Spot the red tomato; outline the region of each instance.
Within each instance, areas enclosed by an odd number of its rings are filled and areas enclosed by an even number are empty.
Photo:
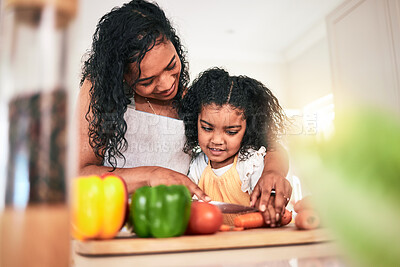
[[[187,232],[191,234],[212,234],[218,231],[222,224],[223,220],[222,212],[215,206],[211,204],[204,202],[193,202],[191,208],[191,213],[188,225]]]

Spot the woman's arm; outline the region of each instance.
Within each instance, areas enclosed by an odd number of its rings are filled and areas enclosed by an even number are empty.
[[[191,193],[196,195],[200,199],[207,201],[209,201],[209,199],[199,187],[190,180],[187,176],[175,171],[165,168],[153,166],[142,166],[144,167],[126,168],[116,168],[113,173],[120,176],[126,181],[128,193],[132,193],[138,188],[144,186],[155,186],[161,184],[171,185],[172,184],[181,184],[186,185]],[[106,172],[112,171],[111,167],[102,166],[102,159],[96,156],[89,142],[89,124],[85,117],[88,110],[90,101],[89,92],[91,85],[90,81],[85,80],[79,93],[78,114],[77,112],[79,122],[78,133],[78,140],[79,140],[77,149],[78,157],[78,175],[84,176],[87,175],[100,175]]]
[[[289,164],[288,155],[285,149],[277,143],[272,150],[268,151],[264,159],[264,169],[262,174],[251,195],[251,200],[250,204],[253,206],[258,204],[259,210],[263,211],[265,222],[272,227],[274,227],[278,225],[283,214],[286,206],[291,195],[292,189],[289,181],[285,178],[288,172]],[[273,188],[275,191],[275,197],[270,195]]]

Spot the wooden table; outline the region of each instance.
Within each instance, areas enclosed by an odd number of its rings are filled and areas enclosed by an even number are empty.
[[[300,231],[295,229],[292,224],[284,229],[256,229],[239,232],[230,232],[207,236],[186,236],[168,239],[137,239],[123,238],[106,241],[93,241],[86,243],[72,241],[72,266],[84,267],[89,266],[111,266],[118,263],[118,267],[131,266],[255,266],[296,266],[300,267],[309,266],[345,266],[339,257],[341,253],[326,229],[321,229],[310,231]]]

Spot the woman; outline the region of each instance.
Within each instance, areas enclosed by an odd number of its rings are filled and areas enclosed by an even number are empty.
[[[184,184],[197,197],[206,201],[211,199],[186,176],[191,158],[182,151],[185,139],[183,122],[178,119],[178,112],[183,92],[188,84],[189,79],[185,54],[178,37],[164,13],[157,5],[141,0],[135,0],[115,9],[103,16],[97,26],[93,39],[92,49],[88,59],[84,64],[79,97],[79,161],[78,166],[80,175],[99,174],[111,171],[125,179],[130,193],[144,185],[154,186],[160,184]],[[290,183],[285,179],[288,167],[286,152],[281,149],[267,153],[263,175],[255,188],[251,197],[251,205],[257,204],[264,213],[265,221],[272,226],[278,222],[291,193]],[[272,187],[276,192],[275,196],[270,197]]]

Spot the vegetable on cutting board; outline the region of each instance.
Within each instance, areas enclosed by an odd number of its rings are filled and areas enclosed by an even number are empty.
[[[212,234],[218,231],[222,225],[223,219],[222,213],[218,207],[209,203],[196,201],[192,203],[191,212],[189,223],[187,229],[187,234]]]
[[[244,227],[236,227],[231,225],[223,224],[222,224],[219,230],[219,231],[223,232],[230,231],[243,231],[244,229]]]
[[[294,205],[294,211],[297,213],[301,211],[301,210],[310,209],[314,209],[313,200],[312,196],[310,195],[303,197],[302,199],[297,201]]]
[[[304,209],[306,210],[302,210],[296,215],[295,220],[295,224],[298,229],[305,230],[309,230],[318,228],[320,224],[320,220],[319,216],[316,211],[309,209]]]
[[[234,220],[234,223],[235,227],[252,228],[257,228],[266,226],[263,216],[261,212],[250,212],[252,213],[248,213],[241,215],[237,216]]]
[[[309,230],[318,228],[320,225],[320,219],[319,215],[315,209],[313,203],[312,197],[311,196],[307,196],[302,199],[296,202],[294,206],[294,209],[297,214],[295,218],[295,224],[298,229],[303,230]]]
[[[250,212],[252,213],[248,213],[241,215],[237,216],[234,220],[234,223],[235,227],[252,228],[254,228],[265,227],[266,225],[264,221],[264,218],[261,212]],[[283,218],[282,216],[281,225],[282,226],[286,225],[291,222],[292,218],[292,212],[286,209]]]
[[[115,237],[124,224],[128,204],[128,196],[125,181],[121,178],[113,174],[107,173],[101,176],[91,175],[93,176],[78,177],[72,180],[71,219],[72,234],[74,238],[79,240],[98,239],[109,239]]]
[[[132,231],[139,237],[152,237],[161,238],[179,236],[185,232],[189,219],[191,211],[191,196],[189,191],[185,185],[172,185],[168,186],[164,185],[159,185],[154,187],[145,186],[138,189],[133,193],[130,209],[130,213],[128,219],[128,226],[130,226]]]
[[[283,226],[289,224],[292,220],[292,211],[290,211],[286,209],[285,208],[285,212],[281,219],[280,225]]]

